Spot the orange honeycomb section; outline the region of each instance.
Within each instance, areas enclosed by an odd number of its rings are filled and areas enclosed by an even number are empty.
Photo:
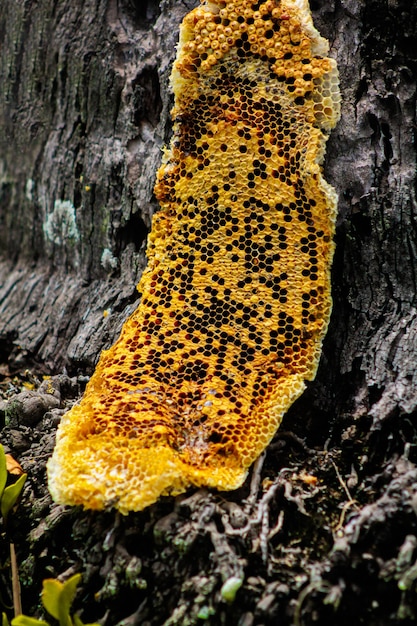
[[[331,309],[330,275],[337,196],[320,174],[327,134],[339,117],[339,91],[335,60],[326,57],[327,45],[314,28],[306,0],[217,0],[204,3],[184,18],[172,80],[175,97],[173,138],[158,175],[155,191],[162,207],[154,220],[148,246],[148,265],[138,287],[143,297],[137,311],[128,319],[117,343],[102,355],[82,401],[64,417],[58,431],[56,450],[48,465],[50,491],[57,501],[97,509],[113,505],[123,513],[144,508],[164,494],[177,494],[194,484],[233,490],[242,484],[248,469],[274,435],[286,410],[314,377]]]

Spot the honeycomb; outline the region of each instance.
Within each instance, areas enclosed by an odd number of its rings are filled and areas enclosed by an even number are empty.
[[[113,506],[124,513],[145,508],[163,495],[178,494],[194,484],[229,490],[241,486],[249,468],[274,435],[286,410],[315,375],[331,309],[330,277],[337,196],[321,175],[326,138],[338,119],[340,103],[336,62],[327,56],[328,44],[313,27],[307,0],[220,0],[204,2],[184,18],[171,80],[175,97],[172,141],[158,173],[155,192],[162,209],[155,215],[148,245],[148,265],[137,288],[142,296],[140,306],[125,324],[118,342],[102,355],[80,404],[64,416],[58,431],[56,448],[48,466],[50,491],[56,501],[96,509]]]

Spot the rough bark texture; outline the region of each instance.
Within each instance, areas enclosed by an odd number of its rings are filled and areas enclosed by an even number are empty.
[[[36,611],[42,578],[82,571],[83,585],[76,604],[86,621],[99,619],[104,625],[267,624],[410,624],[416,622],[417,535],[416,226],[416,140],[417,7],[407,0],[327,0],[311,2],[316,26],[331,42],[332,53],[338,60],[343,98],[342,119],[327,146],[326,178],[338,191],[340,216],[333,276],[334,310],[318,377],[287,415],[278,436],[241,491],[224,494],[200,490],[178,499],[167,498],[142,513],[121,518],[113,513],[94,514],[52,505],[45,483],[45,462],[52,449],[54,428],[61,413],[78,395],[102,348],[112,343],[137,300],[135,285],[145,262],[144,243],[154,205],[152,190],[162,144],[168,139],[170,99],[168,81],[180,20],[198,2],[113,0],[93,2],[4,2],[0,18],[0,349],[3,429],[2,440],[29,473],[29,482],[12,528],[21,567],[24,612]],[[1,546],[1,597],[9,589],[7,555]],[[36,374],[52,373],[53,393],[24,371],[29,366]],[[221,585],[242,581],[235,598]],[[23,383],[35,388],[21,392]]]

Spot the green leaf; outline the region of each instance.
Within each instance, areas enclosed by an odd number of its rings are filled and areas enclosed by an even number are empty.
[[[45,579],[43,582],[43,588],[41,596],[42,602],[44,607],[48,613],[58,620],[59,618],[59,607],[61,592],[63,587],[63,583],[55,579]]]
[[[6,484],[7,478],[7,469],[6,458],[3,446],[0,443],[0,499],[2,495]]]
[[[59,620],[60,626],[73,626],[70,616],[70,609],[75,596],[77,587],[81,579],[81,574],[76,574],[63,583],[55,579],[47,579],[43,581],[42,601],[45,608],[55,619]]]
[[[81,580],[81,574],[75,574],[64,583],[63,588],[61,594],[61,600],[59,609],[60,611],[59,622],[60,620],[60,626],[72,626],[72,621],[70,617],[70,611],[73,600],[74,600],[78,584]]]
[[[47,622],[33,618],[24,615],[20,615],[12,619],[11,626],[51,626]]]
[[[16,502],[22,490],[28,474],[22,474],[17,480],[16,482],[10,485],[5,488],[1,497],[0,508],[4,523],[6,523],[9,514]]]

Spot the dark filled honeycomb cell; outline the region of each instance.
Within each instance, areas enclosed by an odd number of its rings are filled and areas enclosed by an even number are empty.
[[[306,0],[270,0],[253,4],[253,0],[210,0],[184,18],[172,80],[175,97],[173,139],[159,171],[155,191],[162,209],[155,215],[148,245],[148,265],[138,287],[143,299],[138,309],[126,322],[119,341],[102,356],[81,403],[69,412],[60,426],[55,453],[49,464],[49,484],[55,500],[99,509],[112,504],[123,512],[142,509],[163,494],[182,493],[190,484],[232,489],[242,484],[248,468],[272,438],[286,410],[315,375],[331,309],[330,274],[336,206],[335,192],[320,176],[327,135],[340,114],[336,63],[327,56],[327,44],[314,29]]]

